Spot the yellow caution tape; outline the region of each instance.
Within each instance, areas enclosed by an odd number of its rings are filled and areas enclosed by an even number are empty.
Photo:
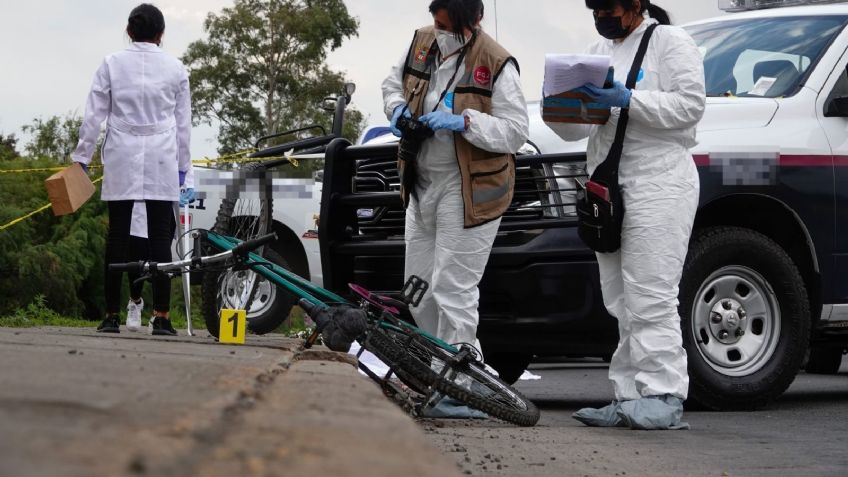
[[[18,169],[0,170],[0,174],[19,173],[24,173],[47,172],[57,172],[63,170],[69,166],[61,166],[63,167],[42,168]],[[90,169],[97,169],[103,167],[101,166],[93,165],[88,167]]]
[[[324,158],[324,154],[293,155],[291,150],[290,152],[281,156],[277,156],[257,158],[248,158],[243,156],[256,151],[254,150],[245,150],[240,152],[223,156],[213,159],[206,158],[201,160],[193,160],[192,163],[199,165],[208,165],[224,163],[263,162],[272,160],[283,159],[287,159],[294,168],[299,167],[299,160]],[[46,204],[38,209],[14,220],[4,225],[0,226],[0,231],[7,229],[29,218],[50,208],[52,204]],[[68,166],[63,167],[23,169],[9,170],[0,170],[0,173],[23,173],[46,172],[61,171]],[[97,183],[103,181],[103,176],[92,182]],[[92,169],[100,168],[103,166],[88,166]]]
[[[193,160],[191,164],[200,165],[232,164],[258,162],[263,162],[280,159],[287,159],[291,164],[295,168],[299,167],[299,160],[308,159],[323,158],[323,154],[299,155],[287,154],[275,156],[257,158],[245,157],[256,150],[246,150],[240,152],[214,158],[203,157],[203,159]],[[68,166],[60,166],[62,167],[18,169],[10,169],[4,170],[0,169],[0,174],[15,174],[45,172],[59,172]],[[91,165],[88,169],[96,169],[104,167],[99,165]]]
[[[15,219],[8,223],[4,225],[0,226],[0,232],[15,225],[50,208],[53,205],[49,203],[25,215]],[[95,184],[100,182],[103,180],[103,176],[91,182]]]
[[[18,218],[0,227],[0,231],[4,230],[17,224],[51,207],[52,205],[48,203],[42,207],[28,214]]]

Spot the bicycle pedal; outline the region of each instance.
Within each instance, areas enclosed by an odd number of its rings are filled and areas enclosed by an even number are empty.
[[[420,303],[424,295],[429,288],[429,283],[418,276],[411,275],[402,288],[399,299],[408,305],[416,308]]]

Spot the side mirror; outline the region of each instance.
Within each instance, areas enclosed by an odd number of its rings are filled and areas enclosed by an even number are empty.
[[[327,97],[322,100],[321,104],[321,108],[326,111],[330,112],[334,112],[336,108],[337,99],[333,97]]]
[[[848,117],[848,96],[843,96],[837,97],[831,99],[827,105],[825,109],[825,117]]]
[[[344,86],[344,93],[346,97],[348,103],[350,103],[352,97],[356,90],[356,85],[353,83],[345,83]]]

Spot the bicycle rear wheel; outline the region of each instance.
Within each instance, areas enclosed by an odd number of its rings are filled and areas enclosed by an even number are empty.
[[[295,303],[295,298],[283,292],[271,282],[251,270],[235,270],[229,269],[218,273],[206,272],[202,283],[203,316],[208,332],[214,336],[218,337],[220,312],[222,308],[243,309],[247,311],[248,327],[254,332],[260,334],[271,332],[283,323]],[[268,234],[272,229],[273,196],[270,179],[267,175],[267,168],[261,163],[249,163],[242,168],[237,180],[228,189],[221,203],[213,230],[217,233],[245,240]],[[256,252],[276,264],[288,269],[289,265],[276,251],[268,246]]]
[[[520,393],[487,371],[480,361],[458,361],[456,351],[446,349],[417,333],[389,327],[373,327],[362,345],[391,367],[402,381],[416,391],[426,395],[431,387],[442,393],[459,400],[494,417],[522,426],[533,426],[538,422],[540,415],[538,408]]]

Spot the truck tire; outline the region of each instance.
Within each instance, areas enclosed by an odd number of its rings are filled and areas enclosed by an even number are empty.
[[[522,353],[496,352],[489,354],[485,353],[485,363],[497,371],[500,379],[506,383],[512,385],[516,383],[527,368],[532,360],[533,354]]]
[[[687,352],[690,381],[690,400],[712,410],[750,410],[762,407],[782,394],[794,380],[804,359],[810,335],[811,315],[805,284],[794,262],[778,244],[764,235],[749,229],[733,227],[717,227],[703,230],[692,237],[680,287],[680,311],[684,346]]]
[[[843,358],[843,347],[839,346],[833,346],[819,345],[811,348],[809,359],[805,367],[805,371],[809,374],[814,374],[833,375],[838,374]]]

